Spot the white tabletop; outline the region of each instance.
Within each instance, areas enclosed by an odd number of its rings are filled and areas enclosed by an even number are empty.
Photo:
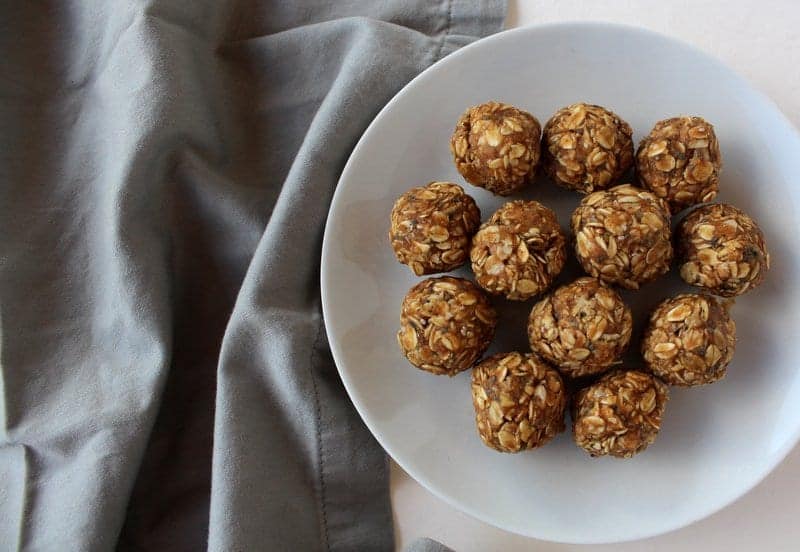
[[[800,127],[800,33],[797,29],[800,18],[800,3],[793,0],[642,0],[510,0],[507,28],[570,20],[610,21],[645,27],[690,43],[722,60],[771,97],[795,125]],[[489,526],[457,511],[432,495],[392,463],[391,493],[398,550],[421,535],[433,538],[460,552],[499,550],[508,551],[562,552],[575,550],[668,552],[698,550],[705,552],[751,550],[769,551],[800,550],[800,448],[796,448],[766,480],[743,498],[715,515],[681,530],[651,539],[621,545],[593,546],[561,545],[520,537]]]

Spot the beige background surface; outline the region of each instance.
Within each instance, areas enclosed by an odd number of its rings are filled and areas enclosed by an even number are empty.
[[[773,99],[794,124],[800,128],[800,3],[793,0],[738,0],[716,1],[688,0],[653,1],[577,0],[510,0],[507,28],[552,22],[575,20],[611,21],[645,27],[690,43],[728,64]],[[744,550],[777,551],[800,550],[800,448],[796,448],[766,480],[739,501],[713,516],[681,530],[651,539],[620,545],[594,546],[561,545],[524,538],[494,528],[457,511],[432,495],[392,463],[392,496],[398,549],[419,536],[434,538],[460,552],[501,550],[508,551],[566,552],[580,550],[633,552],[680,551],[727,552]]]

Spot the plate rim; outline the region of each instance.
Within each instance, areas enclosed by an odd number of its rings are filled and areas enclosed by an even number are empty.
[[[683,40],[643,27],[613,22],[582,20],[543,23],[507,29],[477,40],[453,52],[429,66],[404,85],[379,111],[364,131],[351,152],[338,180],[326,218],[321,251],[320,281],[322,316],[327,336],[331,335],[328,324],[328,314],[331,310],[329,290],[327,285],[331,237],[329,221],[331,214],[341,201],[343,185],[349,178],[353,168],[354,159],[380,123],[401,97],[419,81],[435,71],[477,48],[489,47],[493,42],[505,40],[511,35],[535,34],[546,30],[577,31],[581,29],[603,30],[637,34],[648,40],[663,40],[690,51],[697,57],[713,64],[754,95],[757,100],[774,113],[790,135],[800,144],[800,132],[775,102],[757,86],[715,56]],[[557,539],[526,532],[506,526],[494,519],[488,518],[468,504],[457,501],[425,476],[408,467],[398,456],[393,448],[375,428],[370,416],[354,395],[352,380],[341,366],[344,362],[339,343],[332,339],[328,339],[333,360],[349,399],[373,437],[389,456],[411,477],[430,493],[456,510],[486,524],[510,533],[544,541],[568,544],[609,544],[635,541],[663,535],[689,526],[713,515],[738,501],[761,483],[781,464],[800,441],[800,422],[780,450],[765,463],[763,468],[751,482],[738,489],[729,497],[714,503],[687,519],[680,519],[653,531],[633,531],[620,538]]]

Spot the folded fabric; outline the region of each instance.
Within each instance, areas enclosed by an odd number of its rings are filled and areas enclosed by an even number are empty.
[[[432,539],[426,538],[419,538],[411,543],[406,547],[405,552],[453,552],[453,550]]]
[[[413,76],[456,48],[501,28],[506,8],[503,0],[373,0],[279,2],[123,0],[112,2],[4,2],[0,8],[0,294],[0,549],[61,550],[226,550],[385,550],[393,547],[385,457],[355,413],[344,392],[329,353],[320,312],[319,265],[321,239],[330,199],[350,150],[378,110]]]

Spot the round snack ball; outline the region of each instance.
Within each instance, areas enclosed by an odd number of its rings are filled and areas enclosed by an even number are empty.
[[[605,375],[600,380],[578,392],[573,405],[573,437],[577,445],[593,456],[609,455],[621,458],[629,458],[642,451],[655,440],[660,428],[661,421],[668,398],[668,387],[652,375],[638,371],[617,371]]]
[[[510,300],[525,300],[547,289],[563,268],[566,258],[566,240],[554,212],[536,201],[517,200],[503,205],[481,227],[473,238],[470,256],[477,283],[490,293],[503,295]]]
[[[629,124],[614,113],[600,106],[581,103],[577,103],[561,109],[555,113],[545,126],[543,137],[543,166],[548,176],[561,186],[584,193],[605,189],[620,179],[633,164],[633,153],[632,130]]]
[[[736,329],[734,321],[730,318],[727,307],[714,297],[697,294],[682,294],[661,302],[652,314],[642,342],[642,354],[650,370],[667,383],[680,386],[693,386],[712,383],[724,377],[727,366],[733,357],[736,341]]]
[[[535,355],[514,352],[497,354],[484,360],[473,369],[471,389],[478,433],[485,445],[502,452],[516,452],[536,448],[545,444],[564,429],[564,416],[566,404],[566,394],[560,374]]]
[[[468,280],[451,277],[426,278],[411,288],[403,300],[401,314],[400,329],[397,335],[399,345],[405,356],[414,366],[438,375],[454,375],[473,366],[493,340],[498,315],[480,289]]]
[[[717,139],[712,125],[700,117],[685,116],[667,119],[658,122],[647,137],[642,140],[636,153],[636,172],[643,186],[658,196],[667,200],[673,213],[677,213],[687,207],[696,204],[713,200],[717,196],[722,159]]]
[[[704,288],[712,294],[728,297],[740,295],[756,287],[762,283],[770,266],[770,256],[767,250],[764,235],[754,220],[738,208],[725,204],[712,204],[699,207],[693,211],[682,221],[677,230],[677,243],[681,277],[689,284]]]
[[[571,224],[576,240],[575,245],[576,255],[582,267],[587,273],[608,283],[617,284],[629,289],[638,289],[640,285],[658,278],[669,270],[673,254],[670,236],[670,215],[666,202],[647,191],[626,184],[586,196],[572,215]]]
[[[411,268],[416,275],[421,275],[449,271],[463,264],[468,258],[470,239],[480,225],[480,212],[474,200],[458,185],[447,182],[431,182],[426,186],[413,188],[402,195],[395,203],[391,213],[390,239],[397,259]]]
[[[539,121],[531,114],[506,104],[492,101],[467,109],[460,118],[450,141],[450,147],[458,172],[469,182],[499,195],[509,195],[521,189],[533,180],[540,157],[540,139],[541,129]]]
[[[570,377],[579,377],[603,372],[613,365],[625,351],[630,341],[632,326],[631,310],[624,304],[618,293],[594,278],[585,277],[560,287],[535,305],[530,314],[527,329],[532,350],[557,366],[563,375]]]

